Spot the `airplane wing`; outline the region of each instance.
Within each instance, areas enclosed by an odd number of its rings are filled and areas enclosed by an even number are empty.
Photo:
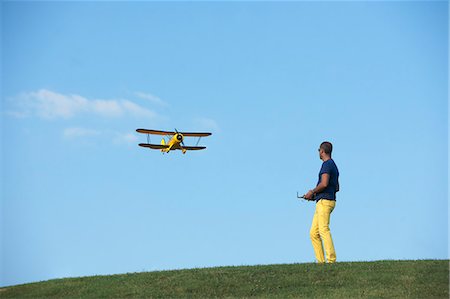
[[[206,147],[202,146],[183,146],[184,149],[189,150],[201,150],[206,149]]]
[[[194,132],[178,132],[181,134],[185,136],[194,137],[204,137],[212,135],[210,134],[212,133],[208,133],[204,132],[206,133]]]
[[[176,133],[177,132],[165,131],[154,130],[142,129],[137,129],[136,131],[139,133],[147,134],[162,135],[175,135]]]
[[[137,129],[136,131],[139,133],[147,134],[162,135],[175,135],[176,133],[177,132],[169,131],[152,130],[146,129]],[[200,132],[178,132],[181,134],[185,136],[192,137],[204,137],[212,135],[210,134],[212,133]]]
[[[162,145],[152,144],[144,143],[140,143],[139,146],[144,147],[150,148],[153,149],[166,149],[170,147],[167,145]]]

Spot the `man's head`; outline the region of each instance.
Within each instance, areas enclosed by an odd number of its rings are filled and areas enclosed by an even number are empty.
[[[332,145],[330,142],[326,141],[322,143],[321,144],[319,150],[319,155],[321,160],[323,160],[327,158],[331,158],[332,149]]]

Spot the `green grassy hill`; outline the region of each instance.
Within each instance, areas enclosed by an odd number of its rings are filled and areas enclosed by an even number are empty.
[[[308,298],[449,298],[449,260],[422,260],[415,261],[342,262],[332,265],[298,264],[208,268],[200,269],[124,274],[118,275],[60,279],[9,287],[0,289],[0,298],[190,298],[197,297],[206,298],[225,297]]]

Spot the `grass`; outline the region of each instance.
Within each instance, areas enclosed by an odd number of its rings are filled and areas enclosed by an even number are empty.
[[[117,275],[60,279],[9,287],[0,289],[0,298],[247,298],[251,297],[266,298],[449,298],[449,260],[422,260],[416,261],[343,262],[331,265],[303,264],[227,267],[140,273],[132,273]]]

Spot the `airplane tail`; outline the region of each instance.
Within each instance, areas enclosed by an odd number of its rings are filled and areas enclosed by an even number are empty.
[[[165,139],[163,138],[162,137],[161,144],[162,145],[166,145]],[[165,153],[163,152],[169,152],[165,149],[161,149],[161,152]]]

